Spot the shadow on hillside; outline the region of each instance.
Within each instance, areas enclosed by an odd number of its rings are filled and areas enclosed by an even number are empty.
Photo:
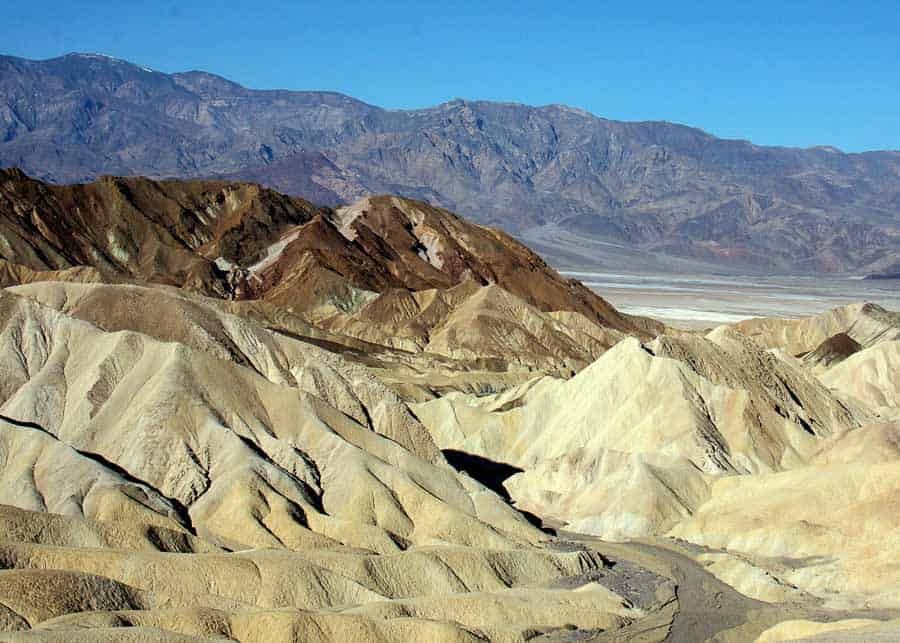
[[[467,474],[505,499],[508,503],[512,504],[512,499],[503,484],[507,479],[525,470],[509,464],[495,461],[476,455],[452,449],[446,449],[442,452],[449,464],[459,471]],[[544,526],[540,517],[516,507],[516,510],[534,526],[549,534],[555,534],[554,530]]]

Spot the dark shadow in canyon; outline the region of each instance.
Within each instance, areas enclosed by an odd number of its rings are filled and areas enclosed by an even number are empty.
[[[512,500],[503,483],[512,476],[525,471],[520,468],[506,463],[494,461],[484,457],[452,449],[446,449],[442,451],[449,464],[459,471],[465,473],[499,495],[512,505]],[[544,525],[542,519],[534,514],[515,506],[518,512],[535,527],[548,534],[555,534],[554,530]]]

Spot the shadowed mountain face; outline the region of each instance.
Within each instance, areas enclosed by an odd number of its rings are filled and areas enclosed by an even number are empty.
[[[425,200],[517,234],[561,261],[602,263],[615,255],[618,268],[646,266],[651,252],[655,267],[680,266],[791,271],[885,271],[900,261],[900,152],[844,154],[830,148],[798,149],[759,147],[743,141],[722,140],[695,129],[663,122],[626,123],[610,121],[564,106],[542,107],[456,100],[430,109],[390,112],[332,92],[252,91],[209,73],[195,72],[167,75],[96,55],[72,55],[40,62],[0,56],[0,165],[14,165],[51,182],[87,181],[103,174],[249,179],[329,205],[352,202],[367,194],[388,192]]]

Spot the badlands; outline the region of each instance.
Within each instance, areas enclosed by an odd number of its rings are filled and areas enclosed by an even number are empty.
[[[900,626],[900,315],[872,304],[853,304],[807,319],[756,319],[705,330],[681,330],[621,312],[580,283],[563,277],[513,238],[424,203],[390,196],[369,197],[349,207],[330,210],[247,183],[106,178],[87,185],[49,186],[12,169],[0,175],[0,641],[673,641],[898,640]]]

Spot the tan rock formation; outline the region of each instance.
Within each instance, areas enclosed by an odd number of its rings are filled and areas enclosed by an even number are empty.
[[[469,453],[521,469],[505,486],[518,505],[537,514],[565,521],[570,529],[616,539],[663,533],[693,512],[706,500],[711,482],[717,477],[778,471],[803,465],[816,451],[823,437],[857,427],[859,420],[811,376],[790,367],[738,333],[719,328],[706,339],[661,337],[645,347],[632,338],[622,341],[569,381],[542,380],[508,393],[481,399],[455,394],[413,406],[416,414],[428,427],[440,447]]]
[[[744,321],[734,325],[737,330],[753,338],[767,348],[779,348],[792,355],[798,355],[813,351],[827,340],[843,332],[865,348],[880,342],[900,339],[900,314],[888,311],[874,304],[865,303],[845,306],[833,309],[819,316],[794,320],[774,318],[763,318]]]
[[[886,413],[896,413],[900,407],[900,340],[881,343],[856,353],[823,373],[820,378],[825,385],[846,395],[850,396],[875,409],[881,409]]]

